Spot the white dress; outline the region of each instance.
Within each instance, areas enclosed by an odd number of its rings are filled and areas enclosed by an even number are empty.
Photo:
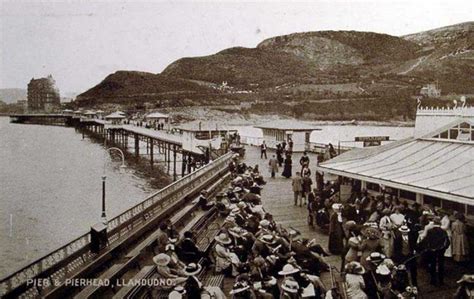
[[[448,216],[446,214],[441,220],[441,228],[446,231],[447,234],[450,241],[452,244],[451,235],[452,237],[451,222]],[[450,243],[450,245],[446,250],[444,255],[446,256],[444,257],[452,257],[452,246]]]
[[[347,296],[347,298],[354,299],[368,299],[368,297],[364,291],[363,290],[365,287],[364,279],[363,279],[362,275],[346,274]]]

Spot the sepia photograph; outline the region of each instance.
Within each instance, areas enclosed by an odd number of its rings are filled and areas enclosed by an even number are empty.
[[[0,0],[0,298],[277,299],[474,299],[474,2],[470,0],[282,0],[179,0],[93,0]]]

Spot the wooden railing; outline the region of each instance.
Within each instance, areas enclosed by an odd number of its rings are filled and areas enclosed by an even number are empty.
[[[93,260],[98,255],[91,252],[89,248],[90,240],[90,233],[88,232],[69,243],[36,260],[28,265],[0,280],[0,297],[13,293],[20,294],[26,298],[38,296],[41,289],[28,281],[34,279],[41,279],[43,283],[48,283],[52,286],[63,283],[68,276]],[[185,176],[150,196],[140,203],[136,205],[114,218],[108,222],[108,247],[113,246],[115,242],[131,233],[138,227],[142,225],[156,213],[154,207],[159,206],[163,207],[177,200],[186,193],[187,190],[191,190],[210,178],[214,175],[227,167],[228,163],[232,156],[232,153],[227,153],[210,163]]]

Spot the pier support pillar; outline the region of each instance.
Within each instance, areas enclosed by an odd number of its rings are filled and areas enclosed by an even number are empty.
[[[182,167],[181,172],[181,176],[184,177],[186,170],[187,162],[186,164],[187,158],[185,152],[182,152],[181,157],[182,155],[181,160],[182,160],[181,165]]]
[[[164,145],[167,146],[167,171],[169,175],[170,171],[170,145],[169,143]]]
[[[154,161],[153,150],[153,139],[151,138],[149,138],[150,146],[150,163],[152,170],[153,168]]]
[[[173,147],[173,176],[175,182],[177,178],[176,165],[177,151],[176,146],[175,144]]]
[[[135,142],[135,157],[138,158],[139,156],[139,138],[138,134],[134,134]]]

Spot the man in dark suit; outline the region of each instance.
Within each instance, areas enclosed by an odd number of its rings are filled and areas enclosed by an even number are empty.
[[[264,140],[260,146],[261,150],[261,158],[265,157],[265,159],[267,159],[267,155],[266,150],[267,152],[267,146]]]
[[[188,263],[195,263],[199,262],[200,258],[205,257],[205,253],[199,250],[194,240],[194,235],[191,231],[187,231],[185,232],[184,233],[184,239],[179,243],[178,248],[179,248],[178,253],[179,257],[183,262]]]
[[[367,212],[362,208],[360,203],[358,202],[356,202],[354,206],[352,218],[352,220],[356,222],[356,224],[362,225],[367,219]]]
[[[420,242],[419,246],[422,250],[426,252],[430,275],[431,277],[430,284],[435,285],[444,285],[444,254],[446,250],[450,244],[449,238],[446,232],[440,227],[441,223],[441,219],[438,216],[433,219],[434,226],[428,230],[425,238]]]
[[[416,244],[417,239],[413,237],[414,235],[410,233],[410,228],[404,225],[399,228],[398,232],[396,232],[394,242],[394,261],[398,264],[405,264],[410,273],[412,285],[417,286],[417,262],[415,254]]]

